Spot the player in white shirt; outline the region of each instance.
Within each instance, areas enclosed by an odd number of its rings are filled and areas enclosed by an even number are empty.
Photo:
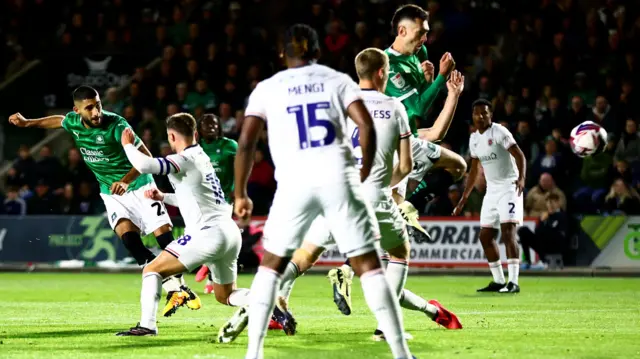
[[[117,333],[118,336],[136,336],[157,335],[156,315],[163,279],[176,274],[191,271],[206,263],[212,270],[215,296],[219,303],[231,306],[247,306],[249,299],[249,289],[236,289],[237,259],[242,243],[240,231],[231,217],[231,206],[226,202],[218,179],[208,157],[196,141],[196,121],[190,114],[180,113],[167,118],[167,131],[169,143],[176,154],[161,158],[151,158],[139,152],[133,144],[134,136],[130,129],[124,130],[121,140],[128,159],[139,172],[160,175],[167,175],[175,190],[175,194],[163,193],[156,189],[145,191],[145,197],[179,207],[185,222],[185,234],[172,242],[151,262],[144,267],[141,294],[141,318],[139,323],[129,330]]]
[[[365,198],[373,205],[381,232],[381,247],[388,252],[386,274],[389,283],[399,297],[402,306],[409,309],[422,311],[438,323],[450,329],[460,329],[461,325],[455,315],[444,308],[436,301],[428,301],[404,289],[408,268],[410,245],[405,224],[392,197],[392,187],[408,175],[412,169],[411,133],[405,108],[400,101],[384,94],[389,71],[388,56],[380,49],[370,48],[362,51],[356,56],[355,65],[364,102],[374,122],[377,140],[375,159],[369,176],[363,184]],[[283,276],[281,289],[279,293],[279,305],[285,306],[296,278],[311,268],[327,247],[335,243],[323,217],[318,217],[313,223],[300,249],[296,251]],[[340,285],[339,280],[350,281],[350,278],[340,278],[335,274],[329,274],[334,288],[334,300],[343,313],[349,315],[351,311],[350,297],[341,298],[335,288]],[[357,164],[362,162],[362,150],[359,139],[359,129],[354,121],[348,120],[347,125]],[[456,71],[447,85],[451,92],[461,92],[463,87],[463,76]],[[375,330],[374,339],[383,340],[385,335],[379,330]],[[394,167],[394,155],[399,159]]]
[[[453,214],[457,215],[462,211],[473,188],[480,166],[483,168],[487,184],[487,192],[483,200],[480,219],[481,229],[479,236],[494,280],[487,287],[477,290],[483,292],[518,293],[520,290],[518,282],[519,270],[519,248],[516,239],[516,230],[523,220],[523,192],[526,173],[526,158],[507,128],[492,122],[492,107],[489,101],[481,99],[474,102],[472,116],[474,125],[477,130],[470,136],[469,145],[472,162],[468,180],[464,193]],[[508,264],[508,282],[505,281],[496,239],[499,231],[501,232],[501,241],[505,244]]]
[[[365,298],[387,338],[394,358],[412,358],[403,333],[403,324],[397,297],[389,286],[376,251],[376,241],[380,235],[371,206],[366,203],[360,182],[369,176],[376,148],[376,136],[372,120],[361,99],[359,88],[347,75],[315,63],[321,53],[317,33],[308,25],[294,25],[285,32],[283,53],[287,68],[259,84],[250,96],[235,162],[235,214],[246,220],[251,214],[253,205],[247,194],[247,181],[252,167],[254,150],[259,136],[268,121],[267,132],[278,186],[264,230],[264,257],[252,284],[248,328],[249,341],[246,359],[263,358],[263,344],[282,275],[295,250],[299,247],[313,220],[323,214],[340,250],[352,259],[353,268],[360,277]],[[346,126],[347,113],[358,125],[363,153],[362,169],[359,173],[355,167]]]

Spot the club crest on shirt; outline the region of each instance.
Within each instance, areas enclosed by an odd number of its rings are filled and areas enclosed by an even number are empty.
[[[490,147],[493,143],[493,140],[492,139],[488,139],[488,144]]]
[[[406,83],[404,79],[400,73],[397,73],[391,77],[391,80],[392,82],[397,88],[401,88],[405,87]]]
[[[105,143],[104,138],[102,135],[97,135],[96,138],[96,143],[100,144],[104,144]]]

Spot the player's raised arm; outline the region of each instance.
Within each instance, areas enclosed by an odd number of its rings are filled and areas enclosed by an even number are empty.
[[[448,90],[448,94],[443,108],[432,127],[425,129],[419,129],[418,134],[421,139],[433,142],[440,141],[444,138],[450,127],[458,102],[460,96],[464,88],[464,77],[459,71],[453,71],[446,85]]]
[[[180,168],[176,161],[168,158],[152,158],[140,152],[134,144],[135,140],[135,136],[133,132],[130,128],[128,128],[122,131],[121,141],[127,157],[133,166],[138,172],[143,173],[161,175],[167,175],[171,173],[176,173],[180,171]]]
[[[362,156],[361,181],[364,181],[369,175],[375,155],[376,149],[376,134],[373,121],[362,100],[358,100],[351,102],[347,109],[348,115],[355,123],[359,130],[360,137],[359,141],[362,149]]]
[[[62,127],[62,122],[65,117],[61,115],[56,115],[35,119],[27,119],[19,113],[15,113],[9,117],[9,122],[15,126],[23,128],[31,127],[47,129],[56,129]]]
[[[447,79],[455,67],[455,62],[451,54],[447,52],[443,56],[440,61],[439,73],[433,83],[424,88],[423,92],[419,93],[417,98],[417,106],[425,111],[431,107],[437,96],[441,88],[443,88]]]

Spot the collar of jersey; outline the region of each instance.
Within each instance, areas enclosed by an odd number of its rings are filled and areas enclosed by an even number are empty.
[[[404,55],[394,49],[390,46],[388,49],[388,52],[393,55],[396,56],[404,56]]]
[[[183,150],[186,150],[190,148],[198,146],[197,142],[196,144],[191,145],[184,148],[186,149]]]

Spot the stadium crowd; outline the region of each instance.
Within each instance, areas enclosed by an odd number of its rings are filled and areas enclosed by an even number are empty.
[[[509,127],[528,160],[527,190],[525,202],[526,216],[548,218],[547,197],[552,192],[562,210],[574,213],[613,213],[640,214],[640,135],[638,131],[640,90],[635,87],[640,77],[640,5],[633,1],[602,0],[598,6],[586,7],[584,2],[568,0],[512,1],[431,1],[417,2],[429,11],[431,28],[426,45],[435,67],[444,52],[451,52],[468,80],[452,126],[442,145],[469,158],[468,139],[472,131],[470,102],[480,97],[492,101],[495,121]],[[281,29],[270,24],[304,22],[316,28],[324,46],[321,62],[355,76],[353,60],[358,51],[371,46],[384,48],[392,42],[389,24],[390,14],[402,1],[366,0],[278,1],[276,6],[264,0],[198,2],[189,0],[125,2],[121,0],[102,1],[98,7],[79,0],[64,9],[64,25],[43,18],[40,30],[57,29],[55,48],[33,40],[33,32],[22,33],[16,29],[31,20],[25,16],[35,7],[51,6],[48,0],[12,0],[8,16],[0,16],[5,48],[11,48],[14,56],[0,58],[6,76],[16,71],[26,59],[21,44],[32,44],[28,55],[37,59],[43,46],[49,51],[140,51],[162,60],[155,70],[137,67],[126,92],[111,87],[102,94],[104,109],[124,115],[153,154],[164,155],[171,151],[165,140],[164,117],[184,110],[198,117],[211,112],[219,115],[225,137],[236,138],[242,125],[247,97],[258,82],[280,68],[277,45]],[[28,148],[21,148],[8,176],[2,214],[90,214],[102,211],[95,184],[76,149],[57,158],[47,146],[43,148],[37,161],[30,157]],[[582,160],[572,154],[567,142],[572,128],[587,119],[600,124],[609,132],[606,152]],[[266,135],[262,137],[249,185],[259,214],[266,214],[275,188]],[[450,187],[447,195],[433,201],[420,211],[428,215],[449,216],[461,195],[464,182]],[[479,180],[462,216],[478,216],[487,183]],[[442,106],[436,104],[421,125],[428,128]],[[157,178],[158,186],[167,189],[167,179]]]

